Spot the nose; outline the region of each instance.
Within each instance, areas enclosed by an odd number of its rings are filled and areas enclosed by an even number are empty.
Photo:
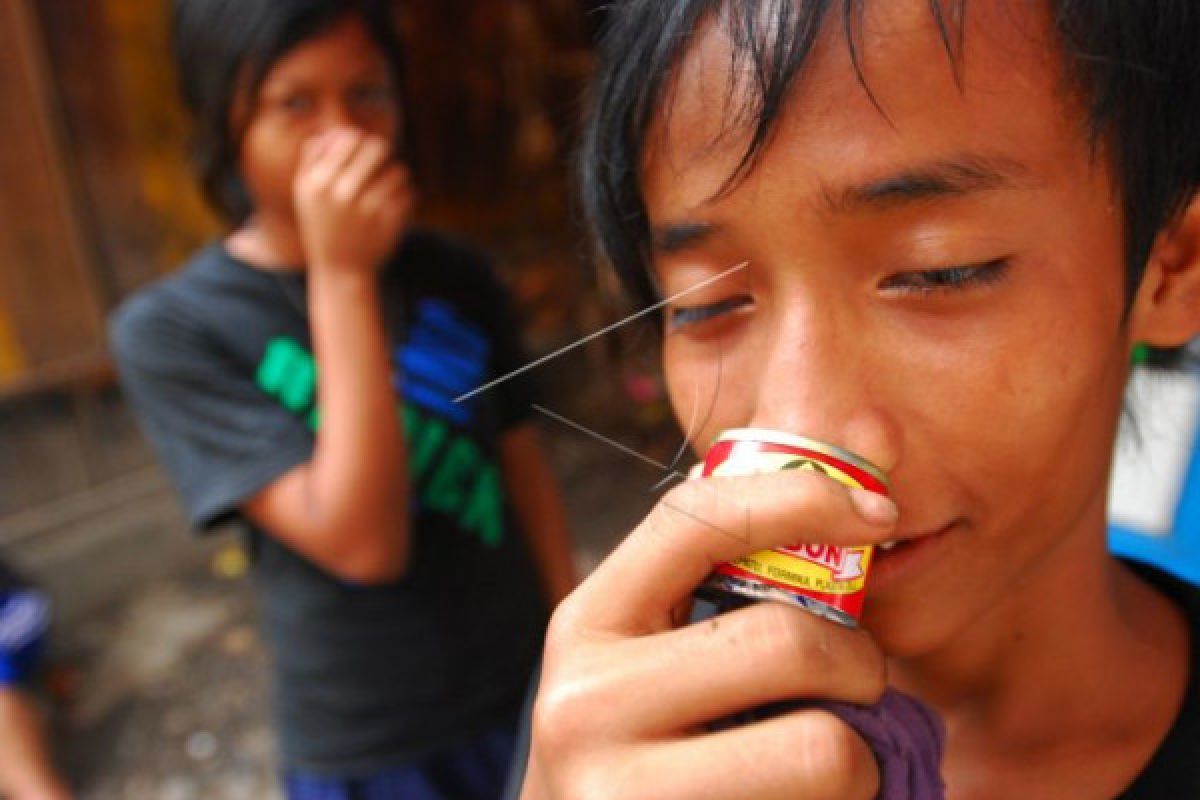
[[[320,118],[320,132],[324,133],[338,128],[352,128],[361,129],[361,125],[346,102],[341,98],[327,100],[323,106]]]
[[[872,335],[857,324],[852,314],[836,304],[803,297],[790,299],[775,315],[771,336],[763,352],[762,371],[755,398],[752,425],[784,431],[838,446],[870,461],[886,473],[898,466],[903,451],[902,430],[888,405],[882,377],[886,348],[878,347]]]

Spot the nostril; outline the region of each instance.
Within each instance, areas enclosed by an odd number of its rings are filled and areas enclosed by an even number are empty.
[[[864,411],[845,421],[843,428],[843,447],[867,460],[878,467],[885,473],[890,474],[899,463],[902,455],[902,434],[898,423],[891,417],[880,411]]]

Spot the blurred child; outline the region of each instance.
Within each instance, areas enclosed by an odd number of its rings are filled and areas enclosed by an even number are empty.
[[[55,768],[42,715],[26,686],[35,672],[50,622],[50,608],[47,598],[0,561],[0,797],[16,800],[64,800],[72,796]]]
[[[575,584],[563,511],[529,418],[528,390],[515,381],[459,404],[454,398],[524,363],[508,300],[482,254],[445,235],[411,228],[414,190],[397,150],[406,110],[400,102],[400,54],[388,3],[363,0],[176,0],[173,39],[185,99],[197,122],[197,154],[204,187],[230,221],[229,234],[200,251],[176,274],[132,297],[113,317],[112,338],[124,387],[199,530],[237,519],[246,529],[275,669],[276,710],[287,794],[292,798],[486,798],[499,794],[508,764],[514,719],[539,652],[546,612]]]
[[[921,700],[944,720],[948,737],[941,769],[951,799],[1200,798],[1200,592],[1165,573],[1116,560],[1106,549],[1106,493],[1131,356],[1138,343],[1176,349],[1200,333],[1200,20],[1193,0],[629,0],[613,3],[583,160],[586,203],[604,251],[640,303],[676,296],[663,313],[663,361],[675,411],[701,452],[724,429],[755,425],[813,437],[860,454],[890,475],[893,502],[804,471],[680,483],[555,613],[547,640],[525,798],[903,798],[884,778],[887,759],[842,718],[811,706],[715,732],[709,722],[798,697],[871,705],[891,686]],[[839,545],[878,544],[861,631],[845,628],[778,602],[687,625],[691,593],[717,562],[796,542]]]

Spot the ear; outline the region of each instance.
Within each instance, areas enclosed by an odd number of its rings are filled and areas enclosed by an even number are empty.
[[[1161,348],[1171,348],[1181,346],[1200,334],[1200,195],[1194,195],[1180,217],[1156,239],[1130,313],[1130,328],[1133,340]]]

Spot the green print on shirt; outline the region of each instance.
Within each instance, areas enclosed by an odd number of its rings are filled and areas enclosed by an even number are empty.
[[[426,413],[409,402],[397,406],[402,415],[408,444],[410,477],[413,485],[420,485],[428,477],[419,501],[424,508],[456,518],[461,527],[477,536],[489,547],[499,546],[504,534],[504,505],[499,470],[469,437],[453,432],[443,419]],[[317,367],[313,354],[290,337],[277,337],[269,342],[256,373],[256,385],[290,411],[303,419],[313,433],[319,428],[319,410],[316,403],[317,385]]]

